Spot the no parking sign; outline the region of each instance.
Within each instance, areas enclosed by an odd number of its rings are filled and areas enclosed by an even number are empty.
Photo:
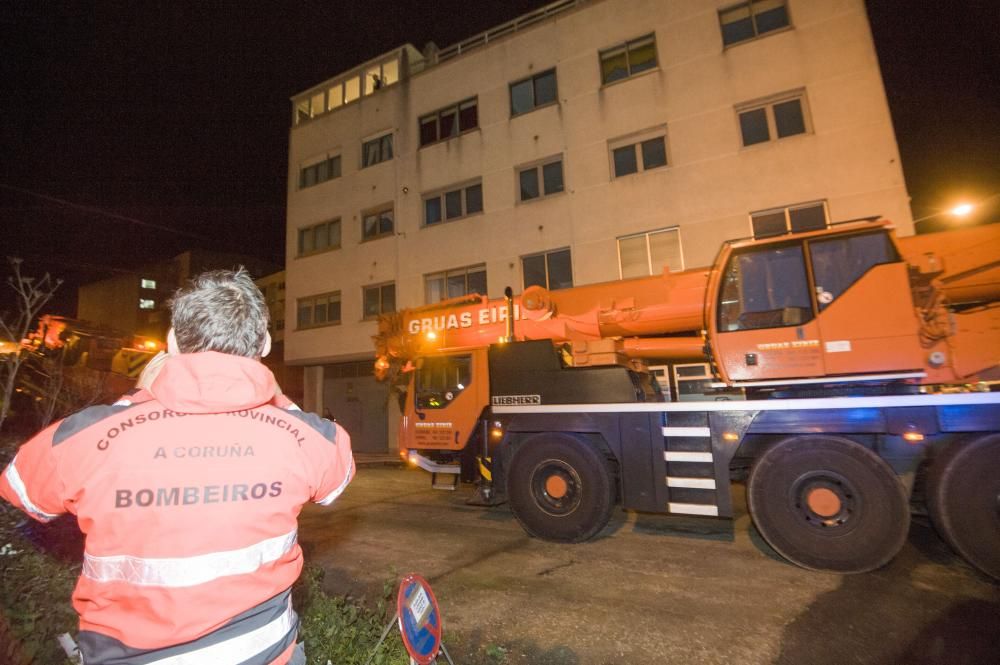
[[[397,596],[397,613],[385,627],[381,637],[364,665],[369,665],[388,634],[393,624],[398,623],[403,645],[410,657],[410,665],[434,665],[439,654],[443,655],[449,665],[455,665],[442,641],[442,626],[440,609],[428,582],[419,575],[411,573],[404,576],[400,584]]]
[[[402,579],[397,596],[397,605],[398,621],[403,643],[413,662],[419,665],[430,665],[435,662],[441,647],[441,616],[439,606],[428,582],[417,574],[408,574]]]

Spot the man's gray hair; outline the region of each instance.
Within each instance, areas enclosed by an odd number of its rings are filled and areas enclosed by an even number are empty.
[[[201,273],[176,292],[170,302],[172,313],[171,320],[180,353],[211,351],[259,359],[263,351],[267,334],[269,315],[263,296],[247,271],[242,266],[237,270],[217,270]]]

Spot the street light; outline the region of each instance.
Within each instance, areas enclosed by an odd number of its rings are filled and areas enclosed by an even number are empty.
[[[977,206],[971,203],[963,202],[950,209],[938,212],[913,220],[913,224],[944,215],[951,215],[957,217],[967,217]]]

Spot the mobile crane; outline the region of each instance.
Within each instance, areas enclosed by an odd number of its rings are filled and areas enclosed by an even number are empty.
[[[870,571],[888,563],[906,542],[912,503],[928,510],[937,529],[957,552],[985,574],[1000,579],[1000,393],[988,391],[1000,377],[1000,224],[904,238],[886,220],[870,219],[835,224],[823,230],[724,243],[711,267],[552,291],[533,286],[499,301],[473,295],[383,316],[376,338],[376,374],[400,389],[399,447],[404,458],[431,473],[433,482],[454,488],[459,479],[477,483],[480,500],[507,503],[526,532],[549,541],[582,542],[604,529],[616,504],[631,510],[732,518],[731,481],[746,476],[747,505],[756,528],[777,553],[805,568],[846,573]],[[718,398],[695,402],[667,401],[647,365],[694,360],[709,364]],[[746,400],[728,399],[739,388]]]

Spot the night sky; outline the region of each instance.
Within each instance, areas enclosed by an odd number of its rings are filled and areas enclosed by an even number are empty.
[[[428,41],[447,46],[547,3],[541,0],[349,2],[336,0],[288,3],[203,1],[67,3],[7,0],[0,7],[0,254],[23,257],[27,273],[51,272],[67,280],[48,312],[74,315],[77,286],[197,247],[250,254],[279,263],[283,262],[290,96],[407,41],[420,48]],[[957,11],[949,3],[870,0],[868,6],[915,216],[937,213],[961,198],[979,202],[1000,192],[1000,10],[994,0],[964,0]],[[980,220],[1000,218],[999,196],[979,211]],[[0,283],[0,310],[9,305],[8,286]]]

